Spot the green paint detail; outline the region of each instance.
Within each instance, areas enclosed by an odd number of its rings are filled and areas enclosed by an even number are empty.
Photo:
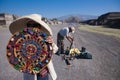
[[[39,71],[41,69],[39,67],[35,67],[34,69],[35,71]]]

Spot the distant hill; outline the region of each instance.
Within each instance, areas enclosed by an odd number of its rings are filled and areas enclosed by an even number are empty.
[[[63,16],[56,18],[59,20],[64,20],[69,18],[70,17],[78,17],[80,21],[85,21],[91,19],[97,19],[98,17],[99,16],[88,15],[84,15],[76,14],[72,14],[70,15]]]

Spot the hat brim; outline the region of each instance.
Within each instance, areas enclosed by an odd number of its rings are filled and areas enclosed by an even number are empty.
[[[38,23],[42,26],[41,29],[45,32],[47,33],[45,34],[52,35],[52,31],[48,25],[43,21],[41,20],[41,16],[40,16],[36,14],[32,15],[24,16],[22,17],[17,19],[10,24],[9,29],[12,34],[16,33],[14,32],[22,31],[26,26],[27,28],[26,23],[30,20],[32,20]]]

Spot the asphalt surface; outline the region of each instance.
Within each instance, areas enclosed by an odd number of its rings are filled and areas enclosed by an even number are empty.
[[[57,80],[120,80],[120,42],[118,39],[114,38],[114,37],[102,35],[100,34],[83,31],[78,29],[77,24],[76,27],[76,31],[74,35],[74,47],[79,48],[79,50],[82,46],[86,47],[87,51],[88,51],[92,54],[93,58],[94,59],[88,60],[90,59],[76,59],[73,61],[71,61],[71,66],[69,70],[67,68],[66,70],[66,65],[64,60],[62,60],[60,56],[56,55],[53,56],[53,61],[54,67],[56,71],[58,77]],[[11,35],[8,29],[4,29],[0,30],[0,55],[0,80],[33,80],[33,76],[21,73],[13,68],[8,62],[6,55],[6,46],[9,39]],[[54,35],[53,33],[53,37],[56,44],[57,33],[62,27],[69,26],[66,24],[62,25],[56,25],[50,27],[52,28]],[[70,45],[70,44],[66,39],[65,42],[66,47]],[[51,76],[50,79],[51,80]]]

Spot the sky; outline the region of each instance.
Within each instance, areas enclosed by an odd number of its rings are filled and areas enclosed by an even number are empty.
[[[110,12],[120,12],[120,0],[0,0],[0,13],[5,13],[14,14],[19,16],[28,15],[26,14],[31,14],[35,13],[40,14],[45,17],[50,18],[55,18],[67,15],[75,14],[88,15],[100,16],[100,15]]]

